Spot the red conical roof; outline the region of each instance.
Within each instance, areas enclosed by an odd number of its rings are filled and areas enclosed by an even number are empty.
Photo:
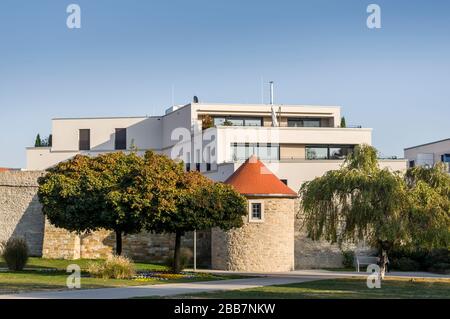
[[[281,197],[297,197],[297,193],[295,192],[281,181],[254,155],[253,155],[242,164],[225,182],[226,183],[232,185],[237,191],[246,196]]]

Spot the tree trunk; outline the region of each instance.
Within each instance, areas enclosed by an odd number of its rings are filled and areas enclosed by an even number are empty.
[[[116,237],[116,255],[120,256],[122,253],[122,232],[118,230],[115,231]]]
[[[392,245],[392,243],[388,241],[380,241],[379,246],[380,258],[379,262],[380,270],[380,279],[384,279],[387,271],[387,266],[389,262],[388,257],[388,253],[391,249]]]
[[[182,269],[181,268],[181,232],[176,232],[175,241],[174,259],[173,270],[176,273],[180,273]]]
[[[384,249],[381,250],[380,263],[380,279],[384,279],[385,277],[386,270],[387,266],[387,251]]]

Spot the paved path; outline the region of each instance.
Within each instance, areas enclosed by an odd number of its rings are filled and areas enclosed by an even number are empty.
[[[201,270],[201,272],[220,274],[233,274],[247,276],[281,277],[290,278],[296,277],[305,278],[324,279],[358,277],[367,277],[368,273],[363,271],[359,272],[349,271],[338,271],[314,269],[308,270],[298,270],[287,272],[266,273],[254,272],[237,272],[231,271],[209,270]],[[425,272],[402,272],[395,271],[386,273],[387,278],[414,278],[419,279],[423,278],[450,279],[450,275],[437,274]]]
[[[254,278],[223,280],[172,284],[164,284],[114,288],[68,290],[64,291],[40,292],[35,292],[16,294],[4,295],[0,295],[0,299],[118,299],[151,296],[171,296],[181,294],[188,294],[202,292],[207,292],[243,289],[250,288],[273,285],[296,283],[310,281],[319,279],[295,277],[291,278],[281,277],[256,277]]]
[[[238,274],[250,276],[261,276],[252,278],[211,281],[171,284],[164,284],[114,288],[89,289],[43,292],[35,292],[5,295],[0,295],[0,299],[4,298],[9,299],[115,299],[139,297],[152,296],[170,296],[203,292],[224,291],[251,288],[274,285],[297,283],[326,279],[357,277],[366,277],[367,273],[362,272],[358,273],[354,272],[337,271],[317,270],[298,270],[289,272],[269,273],[234,272],[226,271],[201,270],[203,272],[227,274]],[[390,272],[386,276],[396,278],[430,278],[450,280],[450,275],[441,275],[422,272]]]

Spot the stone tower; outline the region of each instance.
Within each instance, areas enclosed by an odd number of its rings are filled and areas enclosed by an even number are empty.
[[[236,190],[247,198],[248,206],[248,213],[244,218],[244,225],[240,228],[225,232],[218,229],[212,229],[211,243],[212,268],[223,270],[272,272],[283,271],[289,271],[294,269],[294,237],[295,203],[297,199],[297,194],[276,177],[256,156],[252,156],[224,182],[234,186]]]

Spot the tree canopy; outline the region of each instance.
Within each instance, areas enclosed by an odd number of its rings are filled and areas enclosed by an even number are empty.
[[[378,247],[383,257],[393,246],[410,245],[441,247],[449,245],[450,216],[449,203],[449,176],[438,167],[430,169],[420,168],[410,170],[405,174],[379,168],[376,149],[366,145],[356,146],[353,153],[349,155],[340,169],[328,172],[324,175],[302,185],[300,190],[301,200],[301,212],[308,235],[313,239],[325,239],[331,242],[339,242],[364,240],[374,247]]]
[[[246,200],[230,186],[220,183],[216,183],[197,172],[184,172],[182,163],[178,163],[163,155],[149,151],[142,157],[133,152],[126,154],[122,152],[104,154],[94,157],[78,155],[49,169],[46,175],[39,179],[38,195],[43,207],[43,213],[53,225],[79,233],[105,229],[114,231],[116,235],[116,254],[122,254],[122,235],[136,233],[144,229],[151,232],[162,233],[175,233],[176,237],[174,263],[174,270],[180,271],[180,238],[186,232],[196,230],[205,230],[216,226],[225,230],[242,226],[242,216],[246,214]]]
[[[38,180],[40,186],[38,192],[39,199],[43,206],[43,213],[53,225],[78,233],[95,231],[102,228],[112,230],[116,233],[116,253],[121,255],[122,245],[122,234],[130,234],[138,232],[142,229],[140,219],[139,210],[128,204],[134,195],[133,188],[133,177],[138,174],[143,163],[142,158],[133,153],[127,155],[119,152],[92,157],[77,155],[73,159],[60,163],[49,169],[47,174]]]
[[[174,261],[173,270],[178,273],[181,269],[180,260],[181,237],[187,232],[198,230],[206,230],[214,227],[218,227],[224,230],[242,226],[243,222],[242,216],[246,215],[246,200],[232,186],[221,183],[214,182],[198,172],[194,171],[180,174],[177,186],[177,193],[170,205],[165,208],[161,206],[157,212],[148,210],[144,222],[146,229],[157,233],[175,233]]]

